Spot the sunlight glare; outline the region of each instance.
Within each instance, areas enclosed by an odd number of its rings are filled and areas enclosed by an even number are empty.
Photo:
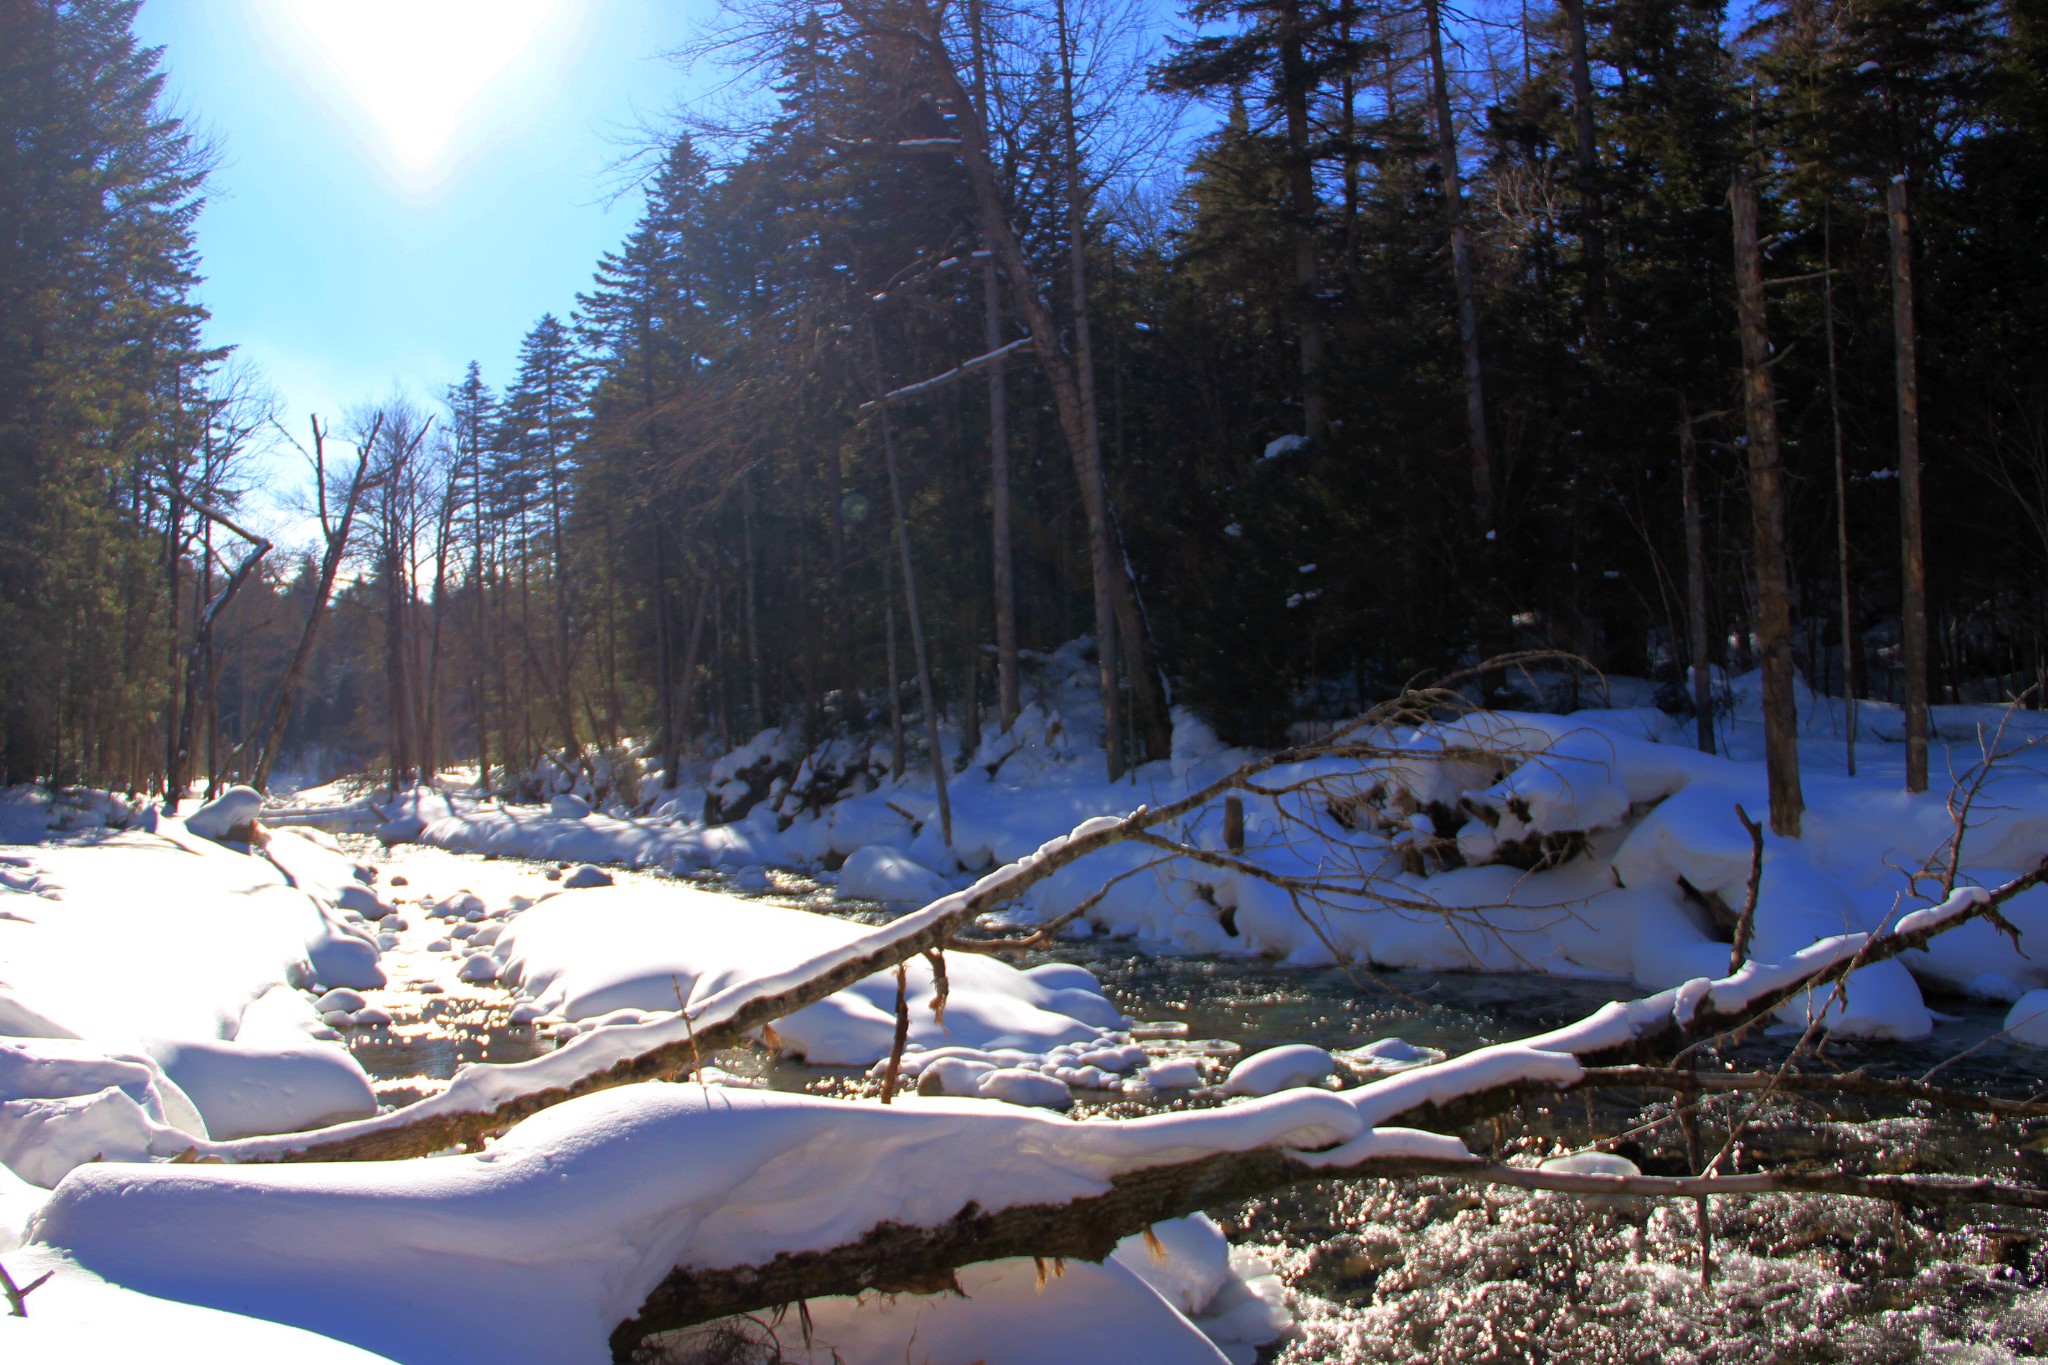
[[[557,9],[561,0],[285,0],[285,7],[303,33],[386,134],[400,162],[414,171],[432,165],[447,147],[465,112],[495,77],[519,57]]]

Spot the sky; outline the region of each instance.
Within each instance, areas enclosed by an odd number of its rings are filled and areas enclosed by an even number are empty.
[[[295,435],[315,412],[339,429],[349,408],[403,390],[433,400],[475,359],[495,389],[512,379],[520,338],[544,312],[568,313],[603,252],[618,246],[642,207],[637,190],[616,195],[617,163],[709,81],[666,58],[713,18],[712,0],[145,0],[135,27],[144,44],[163,46],[172,107],[218,146],[222,158],[197,228],[211,343],[233,345],[274,393]],[[300,459],[282,450],[265,466],[256,497],[282,519]]]

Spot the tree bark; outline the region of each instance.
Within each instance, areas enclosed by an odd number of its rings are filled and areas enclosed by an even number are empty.
[[[1840,630],[1847,776],[1855,776],[1857,759],[1858,697],[1856,670],[1856,643],[1858,636],[1852,591],[1847,470],[1838,373],[1833,287],[1831,202],[1823,201],[1823,288],[1824,324],[1835,487]]]
[[[1004,358],[999,356],[989,365],[988,384],[990,447],[992,576],[994,597],[1000,727],[1005,733],[1014,726],[1021,708],[1010,496],[1007,390]],[[985,351],[993,353],[1002,348],[1000,287],[993,244],[986,241],[982,269]],[[980,0],[969,0],[969,20],[972,42],[975,104],[984,127],[989,127],[986,41]]]
[[[948,848],[952,842],[952,819],[936,701],[918,598],[914,568],[908,538],[906,507],[899,474],[888,404],[883,402],[878,418],[882,433],[885,463],[891,496],[895,536],[903,579],[905,609],[911,638],[942,837]],[[881,388],[879,354],[871,331],[868,340],[878,393]]]
[[[1696,742],[1701,753],[1716,753],[1713,718],[1703,536],[1697,485],[1695,420],[1685,411],[1680,421],[1681,474],[1687,573],[1688,637],[1693,669],[1692,689],[1696,716]]]
[[[982,234],[994,252],[1018,315],[1024,320],[1053,396],[1060,430],[1074,465],[1087,524],[1106,739],[1106,762],[1111,780],[1121,777],[1126,766],[1122,735],[1122,710],[1117,688],[1116,577],[1125,572],[1115,551],[1098,445],[1090,436],[1079,381],[1013,229],[996,180],[986,128],[965,87],[943,35],[940,15],[929,3],[913,6],[914,36],[930,57],[941,101],[956,110],[963,160],[973,186]],[[1143,709],[1163,717],[1164,705],[1141,638],[1124,643],[1131,652],[1130,683]]]
[[[1783,838],[1799,836],[1804,805],[1798,763],[1795,682],[1786,545],[1784,493],[1757,221],[1757,194],[1746,173],[1737,172],[1731,187],[1740,332],[1744,364],[1744,392],[1749,444],[1749,481],[1757,589],[1756,630],[1762,661],[1766,757],[1772,831]]]
[[[1929,743],[1927,609],[1920,470],[1919,409],[1911,232],[1906,179],[1903,173],[1892,180],[1887,189],[1895,343],[1902,566],[1901,653],[1904,675],[1906,790],[1916,793],[1927,791]]]

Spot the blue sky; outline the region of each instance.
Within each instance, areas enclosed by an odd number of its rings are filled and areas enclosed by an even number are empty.
[[[568,312],[602,252],[617,245],[640,210],[637,191],[608,204],[609,168],[701,82],[666,58],[712,16],[710,0],[145,0],[136,26],[142,42],[164,46],[173,103],[192,125],[219,141],[223,159],[198,227],[212,342],[235,345],[274,390],[295,433],[315,410],[338,424],[346,408],[402,388],[433,398],[475,358],[494,387],[508,382],[521,336],[544,311]],[[277,464],[273,489],[289,480],[297,457]]]

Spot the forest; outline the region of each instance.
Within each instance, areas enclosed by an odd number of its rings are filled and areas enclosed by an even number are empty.
[[[2023,0],[1527,6],[1454,14],[1433,3],[1206,5],[1170,41],[1133,10],[1073,7],[759,6],[732,12],[701,53],[753,83],[738,112],[704,116],[646,154],[643,212],[568,317],[542,316],[523,340],[517,374],[418,377],[443,404],[399,400],[323,417],[321,535],[268,547],[233,520],[258,446],[317,441],[229,352],[200,345],[192,232],[210,151],[161,109],[159,58],[128,37],[121,4],[14,10],[8,49],[61,80],[7,83],[0,450],[10,487],[0,564],[6,775],[161,790],[302,766],[421,772],[460,758],[508,777],[638,739],[654,765],[729,748],[769,725],[873,733],[930,703],[968,736],[1014,719],[1032,658],[1090,635],[1110,690],[1112,765],[1162,756],[1175,704],[1246,744],[1315,733],[1425,671],[1537,646],[1658,683],[1671,710],[1717,705],[1702,681],[1756,668],[1761,640],[1731,186],[1753,185],[1777,449],[1787,627],[1798,674],[1826,693],[1899,701],[1917,677],[1937,700],[2001,700],[2044,677],[2042,552],[2048,549],[2048,360],[2044,330],[2048,19]],[[1922,658],[1906,660],[1903,517],[1912,503],[1925,533]],[[1901,354],[1911,355],[1921,480],[1901,480]]]
[[[2048,0],[720,0],[659,54],[678,101],[615,141],[606,232],[576,249],[577,290],[515,337],[544,290],[504,243],[545,198],[486,205],[493,239],[444,240],[396,194],[337,215],[356,250],[416,254],[448,291],[414,312],[293,236],[321,214],[274,159],[235,188],[264,202],[261,250],[208,219],[237,149],[378,116],[318,100],[349,52],[379,57],[386,95],[428,71],[552,194],[533,120],[622,13],[636,43],[682,10],[530,0],[222,0],[159,44],[165,0],[0,0],[0,1185],[0,1357],[394,1365],[1249,1365],[2007,1362],[2048,1350]],[[398,381],[307,412],[208,308],[210,274],[249,273],[336,357],[370,335]],[[467,271],[511,299],[504,369],[414,363]],[[426,13],[498,65],[395,60]],[[193,86],[243,117],[215,132],[178,77],[213,60],[232,83]],[[356,45],[237,46],[310,15]],[[327,275],[359,295],[339,321],[307,302]]]

